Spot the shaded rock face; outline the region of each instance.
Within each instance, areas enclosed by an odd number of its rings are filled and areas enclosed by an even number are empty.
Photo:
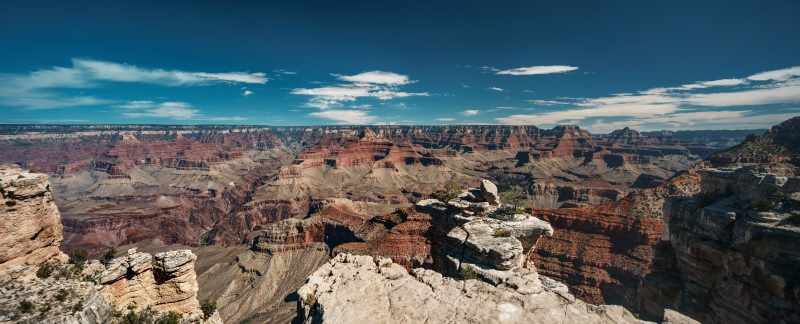
[[[699,175],[693,169],[655,188],[631,192],[619,201],[576,208],[544,209],[533,209],[530,214],[550,223],[559,234],[553,237],[542,237],[537,248],[529,256],[536,264],[540,273],[565,282],[579,298],[595,304],[612,303],[632,307],[636,305],[636,293],[642,279],[649,273],[655,254],[654,250],[663,232],[662,208],[665,198],[670,195],[691,195],[699,190]]]
[[[668,225],[667,238],[669,247],[662,250],[660,259],[673,261],[662,263],[645,282],[639,293],[643,309],[657,316],[664,307],[674,308],[701,321],[711,323],[743,323],[800,322],[800,264],[796,262],[800,248],[800,224],[797,220],[800,213],[800,178],[758,173],[752,167],[735,169],[701,169],[701,193],[692,197],[670,197],[664,206],[664,218]]]
[[[587,304],[571,296],[564,285],[544,277],[539,277],[535,272],[521,270],[503,284],[495,286],[476,280],[461,281],[445,277],[435,271],[424,269],[416,269],[410,272],[388,259],[346,254],[340,254],[312,274],[305,285],[298,290],[300,316],[308,322],[343,323],[376,322],[384,323],[397,322],[404,323],[421,322],[544,323],[639,323],[631,313],[619,306],[596,306]]]
[[[60,250],[59,245],[63,238],[60,214],[51,196],[47,175],[25,172],[15,166],[0,166],[0,248],[0,283],[15,279],[33,275],[38,265],[46,262],[65,261],[66,257]]]

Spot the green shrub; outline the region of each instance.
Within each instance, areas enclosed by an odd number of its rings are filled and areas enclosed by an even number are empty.
[[[180,324],[181,315],[175,312],[170,312],[160,317],[156,322],[158,324]]]
[[[55,267],[51,264],[47,262],[40,265],[36,273],[36,276],[43,279],[51,276],[55,269]]]
[[[479,279],[479,276],[477,272],[473,267],[465,265],[464,267],[463,265],[459,271],[460,278],[464,280],[475,279]]]
[[[770,201],[766,199],[760,198],[756,199],[754,199],[751,203],[752,207],[757,210],[763,212],[767,212],[776,210],[774,204]]]
[[[82,302],[79,302],[74,305],[73,304],[72,311],[75,312],[79,312],[83,310],[83,306]]]
[[[59,289],[59,290],[55,296],[55,299],[60,302],[66,300],[70,293],[68,290],[61,288],[63,289]]]
[[[507,229],[503,228],[497,228],[499,229],[495,229],[493,236],[496,237],[510,237],[511,235],[511,231]]]
[[[88,259],[88,253],[84,250],[79,249],[74,251],[71,255],[70,262],[77,265],[83,265]]]
[[[108,251],[101,257],[100,261],[105,265],[106,265],[116,257],[116,255],[117,251],[115,247],[110,247]]]
[[[35,308],[34,304],[27,300],[24,300],[20,301],[18,308],[20,312],[25,313],[31,313],[34,309]]]
[[[208,319],[216,310],[216,304],[210,300],[206,299],[201,302],[201,309],[204,315],[204,319]]]
[[[510,205],[518,209],[524,208],[527,201],[528,200],[527,191],[523,188],[517,185],[514,185],[510,187],[509,186],[508,190],[499,193],[500,197],[500,201],[505,204]]]
[[[16,205],[16,201],[14,200],[6,200],[5,203],[7,206],[11,207]]]

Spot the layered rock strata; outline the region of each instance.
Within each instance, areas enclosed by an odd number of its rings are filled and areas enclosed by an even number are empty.
[[[50,193],[49,183],[46,175],[30,173],[22,170],[15,166],[0,166],[0,248],[0,273],[0,283],[32,276],[35,272],[38,265],[47,262],[66,261],[66,256],[61,252],[59,245],[63,239],[61,217]]]
[[[669,197],[664,206],[664,217],[669,227],[665,236],[667,247],[661,250],[660,260],[667,260],[647,278],[639,293],[643,309],[657,316],[664,307],[674,308],[706,323],[784,323],[800,321],[800,254],[800,177],[759,173],[752,167],[735,169],[701,169],[701,192],[693,197]]]
[[[431,214],[434,230],[431,236],[434,264],[434,268],[439,269],[446,275],[455,276],[469,272],[486,281],[496,284],[504,282],[515,271],[528,267],[527,254],[534,248],[541,235],[552,236],[553,230],[550,224],[528,214],[520,213],[517,207],[501,203],[496,186],[488,180],[482,180],[480,188],[472,188],[462,191],[456,198],[445,203],[435,199],[423,200],[416,204],[416,210]]]
[[[0,253],[5,253],[0,269],[3,276],[0,284],[0,322],[89,323],[113,323],[118,321],[114,314],[121,311],[146,310],[164,314],[171,312],[181,315],[181,322],[221,323],[218,314],[214,313],[206,320],[196,296],[198,288],[194,266],[196,256],[187,250],[167,252],[156,254],[154,262],[151,255],[130,250],[127,256],[114,259],[106,266],[95,260],[84,264],[80,261],[75,264],[63,264],[68,258],[57,248],[62,236],[59,213],[52,201],[49,184],[45,175],[24,172],[17,168],[0,168],[0,185],[2,189],[3,209],[0,217],[4,217],[0,231]]]

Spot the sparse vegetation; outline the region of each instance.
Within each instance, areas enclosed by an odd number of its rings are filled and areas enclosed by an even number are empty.
[[[441,201],[446,202],[458,196],[462,190],[461,184],[455,181],[451,180],[445,183],[444,190],[440,190],[433,194],[433,198],[437,199]]]
[[[36,275],[39,278],[49,278],[53,273],[55,269],[55,268],[52,263],[46,262],[41,264],[37,270]]]
[[[765,212],[774,211],[775,209],[775,205],[770,201],[766,199],[762,198],[757,198],[757,199],[752,200],[751,205],[754,209],[758,211]]]
[[[16,205],[16,201],[14,200],[6,200],[5,202],[6,206],[7,206],[11,207]]]
[[[82,302],[79,302],[74,305],[73,304],[72,311],[75,312],[79,312],[83,310],[83,306]]]
[[[179,314],[175,312],[170,312],[160,317],[156,322],[158,324],[179,324],[182,316]]]
[[[88,259],[88,253],[84,250],[79,249],[74,251],[73,252],[70,257],[70,263],[82,266]]]
[[[479,276],[476,270],[471,266],[465,265],[466,266],[462,266],[459,272],[461,279],[466,280],[475,279],[479,279]]]
[[[513,185],[505,191],[499,193],[500,197],[500,201],[504,204],[504,208],[512,209],[508,211],[518,212],[524,208],[528,199],[527,191],[523,188],[517,185]]]
[[[204,315],[204,319],[208,319],[216,310],[216,303],[215,303],[208,299],[206,299],[202,301],[200,306],[202,311]]]
[[[33,303],[27,300],[21,300],[19,304],[18,309],[20,312],[25,313],[32,313],[35,307]]]
[[[60,302],[64,301],[70,294],[70,293],[67,289],[61,288],[63,289],[59,289],[55,296],[55,299]]]
[[[499,229],[495,229],[493,236],[496,237],[510,237],[511,235],[511,231],[507,229],[503,228],[497,228]]]
[[[108,265],[116,256],[117,251],[115,247],[110,247],[104,254],[101,258],[100,260],[104,265]]]

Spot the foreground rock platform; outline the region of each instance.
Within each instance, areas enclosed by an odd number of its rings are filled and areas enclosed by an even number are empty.
[[[595,306],[583,302],[568,293],[567,286],[547,278],[541,278],[534,272],[523,272],[501,285],[496,286],[477,280],[461,281],[445,277],[435,271],[424,269],[415,269],[410,273],[389,259],[345,254],[340,254],[318,269],[298,291],[304,319],[310,322],[341,323],[519,323],[641,323],[638,319],[621,306]]]

